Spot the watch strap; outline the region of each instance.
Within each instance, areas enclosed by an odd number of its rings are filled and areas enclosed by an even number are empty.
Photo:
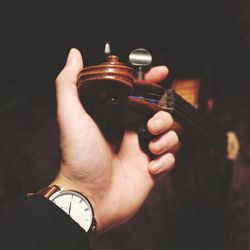
[[[52,195],[53,194],[56,192],[60,191],[62,189],[58,186],[55,185],[51,186],[41,189],[37,192],[35,193],[42,196],[46,198],[50,198]]]

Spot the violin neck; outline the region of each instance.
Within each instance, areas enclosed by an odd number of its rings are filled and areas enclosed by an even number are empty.
[[[201,112],[190,104],[179,95],[175,91],[171,89],[167,89],[162,97],[160,101],[161,105],[167,107],[168,112],[173,116],[174,120],[180,124],[182,128],[190,132],[194,135],[201,141],[208,142],[224,151],[226,154],[227,144],[227,138],[226,133],[219,128],[209,115]]]

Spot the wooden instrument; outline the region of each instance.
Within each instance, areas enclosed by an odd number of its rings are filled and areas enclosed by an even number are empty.
[[[148,67],[152,59],[151,55],[146,49],[137,49],[130,53],[130,62],[136,69],[127,66],[120,62],[116,55],[107,55],[106,61],[101,64],[84,68],[79,74],[77,85],[79,89],[79,95],[87,110],[97,121],[101,126],[107,135],[111,132],[116,135],[109,137],[118,141],[122,136],[121,128],[135,128],[141,136],[142,146],[147,153],[147,144],[151,136],[144,136],[147,132],[144,125],[146,120],[158,111],[163,110],[169,112],[173,117],[175,121],[175,127],[181,131],[183,141],[187,141],[186,147],[191,155],[195,144],[197,149],[206,148],[209,152],[209,158],[211,155],[211,150],[222,155],[223,160],[227,159],[231,161],[236,159],[239,151],[239,143],[234,132],[224,131],[216,125],[216,123],[209,114],[201,111],[198,104],[200,83],[197,79],[193,79],[174,81],[170,89],[164,89],[160,84],[149,83],[144,80],[144,74],[143,67]]]

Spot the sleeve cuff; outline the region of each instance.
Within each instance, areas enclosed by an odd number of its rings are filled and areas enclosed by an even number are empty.
[[[49,200],[39,196],[33,195],[26,198],[17,203],[14,209],[8,211],[8,212],[0,223],[1,234],[0,235],[0,242],[4,244],[3,249],[38,249],[69,250],[88,249],[89,244],[88,235],[84,230],[63,211],[52,202]]]

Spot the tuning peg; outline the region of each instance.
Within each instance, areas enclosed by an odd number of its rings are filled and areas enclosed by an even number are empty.
[[[111,48],[110,41],[106,41],[105,44],[104,51],[104,55],[107,56],[111,55]]]
[[[136,68],[135,71],[135,75],[136,79],[144,80],[144,74],[145,68],[146,68],[150,65],[152,61],[152,57],[151,53],[147,50],[142,48],[140,48],[133,50],[129,55],[129,60],[130,64]]]

